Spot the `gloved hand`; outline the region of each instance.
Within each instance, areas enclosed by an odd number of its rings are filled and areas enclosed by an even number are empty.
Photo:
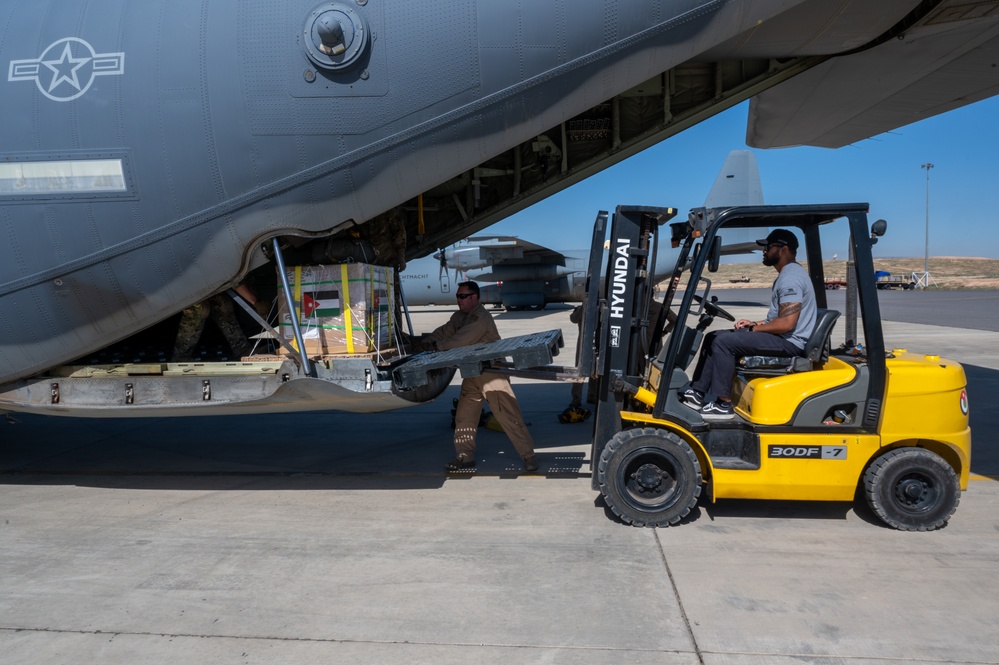
[[[414,335],[410,335],[404,332],[400,331],[399,335],[403,345],[409,349],[413,353],[430,350],[432,350],[429,340],[429,334]]]
[[[413,349],[426,352],[432,352],[437,350],[434,347],[434,343],[430,335],[425,333],[413,339]]]

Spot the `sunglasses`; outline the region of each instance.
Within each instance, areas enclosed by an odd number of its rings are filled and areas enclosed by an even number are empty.
[[[460,294],[456,294],[456,298],[459,300],[464,300],[475,295],[474,293],[458,293]]]

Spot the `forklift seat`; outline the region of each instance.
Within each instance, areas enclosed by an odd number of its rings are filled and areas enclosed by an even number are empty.
[[[832,330],[836,321],[840,315],[840,311],[825,309],[817,309],[816,321],[813,330],[806,343],[803,357],[745,356],[737,361],[738,370],[743,373],[757,375],[779,375],[820,369],[828,359],[831,345],[830,339]]]

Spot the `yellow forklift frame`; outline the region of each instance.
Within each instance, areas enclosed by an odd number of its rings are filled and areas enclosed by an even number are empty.
[[[691,511],[706,484],[710,499],[761,499],[852,502],[860,486],[871,508],[887,525],[904,530],[931,530],[943,526],[955,511],[969,476],[971,443],[965,373],[959,363],[936,356],[885,349],[871,249],[888,226],[881,219],[868,230],[867,203],[850,204],[694,209],[685,222],[670,224],[672,244],[681,250],[658,317],[649,317],[656,286],[649,281],[663,225],[675,215],[673,209],[623,206],[616,209],[610,231],[609,252],[602,289],[589,288],[583,323],[580,374],[589,376],[596,399],[593,439],[594,486],[621,520],[641,527],[677,524]],[[819,228],[843,220],[849,225],[853,269],[847,294],[846,345],[830,353],[827,334],[822,355],[792,369],[740,370],[733,382],[737,418],[711,422],[680,402],[678,392],[688,383],[686,368],[695,355],[704,331],[716,316],[732,317],[710,298],[710,279],[703,273],[717,271],[724,228],[793,228],[804,236],[805,258],[820,310],[827,309]],[[598,275],[608,215],[599,214],[594,229],[590,276]],[[865,345],[858,349],[855,304],[859,299]],[[676,307],[676,327],[666,333],[666,311]],[[687,286],[677,303],[679,281],[689,267]]]

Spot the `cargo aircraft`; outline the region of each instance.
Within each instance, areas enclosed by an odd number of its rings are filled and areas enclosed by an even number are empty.
[[[316,368],[304,356],[297,365],[283,364],[252,390],[243,382],[222,398],[225,379],[192,376],[189,387],[140,390],[133,379],[109,376],[85,384],[50,379],[57,368],[175,317],[181,309],[236,286],[257,268],[284,261],[281,253],[351,231],[394,207],[405,210],[406,258],[426,256],[744,100],[751,99],[746,143],[755,148],[806,145],[834,148],[995,95],[998,89],[999,3],[995,0],[588,0],[415,2],[402,0],[0,0],[0,409],[101,416],[336,408],[363,411],[391,408],[431,396],[401,398],[357,360]]]

